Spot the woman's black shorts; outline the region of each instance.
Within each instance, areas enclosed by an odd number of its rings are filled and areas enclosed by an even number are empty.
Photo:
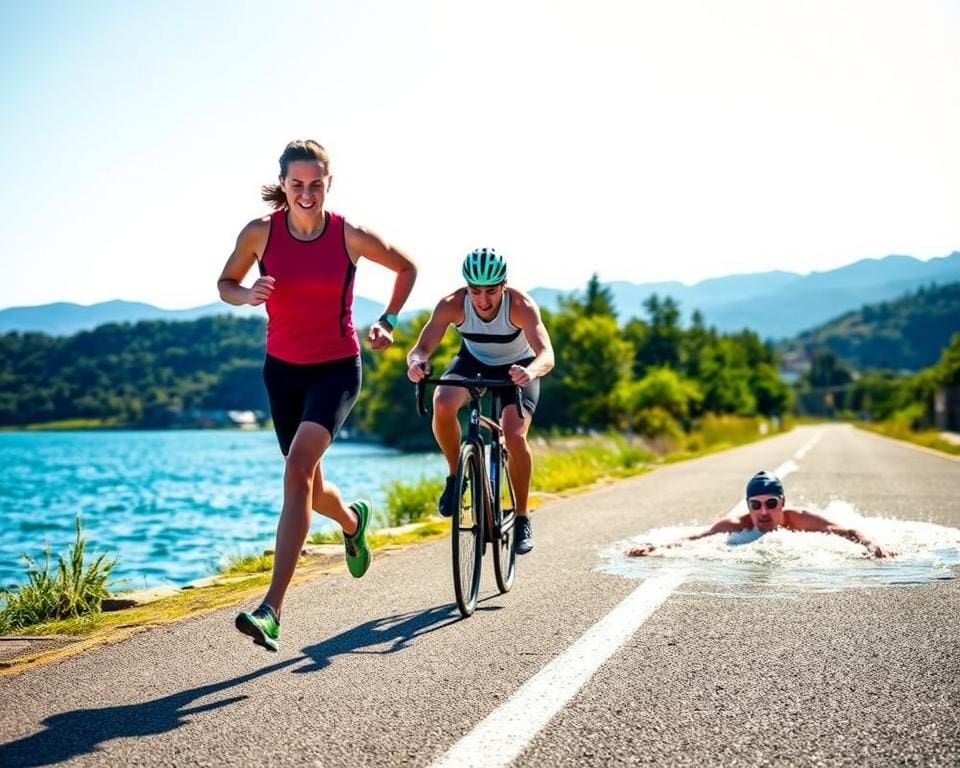
[[[453,374],[465,377],[474,377],[478,375],[485,378],[509,378],[508,372],[512,365],[527,366],[534,358],[527,358],[510,364],[493,366],[483,363],[471,354],[465,347],[461,348],[453,359],[443,375]],[[522,406],[532,415],[537,407],[540,391],[540,379],[536,377],[533,381],[521,388]],[[514,387],[497,388],[503,408],[516,403],[516,392]]]
[[[283,455],[287,456],[299,425],[305,421],[316,423],[327,429],[335,438],[359,396],[361,384],[361,364],[359,356],[315,364],[294,364],[266,355],[263,374],[275,430]]]

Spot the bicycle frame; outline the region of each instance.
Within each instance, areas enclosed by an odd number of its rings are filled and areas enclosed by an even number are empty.
[[[501,458],[506,449],[503,443],[503,431],[499,421],[502,414],[500,396],[495,389],[507,386],[515,387],[517,414],[523,420],[522,401],[522,388],[508,379],[487,379],[479,376],[472,378],[426,378],[417,383],[417,406],[419,415],[426,415],[424,399],[426,384],[430,383],[440,386],[454,386],[467,389],[470,395],[467,434],[463,436],[462,442],[471,442],[477,445],[483,457],[484,492],[488,529],[493,534],[500,534],[495,530],[495,520],[502,504],[498,493],[494,493],[493,489],[498,489],[502,464]],[[482,398],[487,389],[491,389],[490,416],[482,414]],[[481,426],[487,429],[491,436],[490,451],[488,455],[486,442],[481,431]]]
[[[505,488],[511,502],[515,503],[515,494],[507,465],[507,451],[500,421],[502,400],[496,388],[515,387],[517,414],[523,419],[521,388],[508,379],[487,379],[479,376],[472,378],[426,378],[417,383],[417,408],[420,415],[425,415],[424,395],[426,384],[461,387],[468,390],[470,396],[467,429],[461,440],[460,461],[456,477],[458,493],[463,494],[464,460],[469,461],[476,476],[474,485],[479,494],[473,505],[480,514],[479,525],[473,523],[461,528],[460,517],[463,508],[454,511],[452,538],[454,562],[454,585],[458,605],[464,618],[472,614],[476,604],[481,562],[488,543],[492,543],[495,578],[500,592],[505,593],[511,589],[515,574],[514,509],[503,509],[502,492]],[[462,534],[472,532],[474,551],[472,560],[463,561]],[[482,412],[482,399],[487,389],[492,389],[489,417]],[[483,432],[485,428],[490,434],[489,453]],[[464,571],[464,562],[473,564]]]

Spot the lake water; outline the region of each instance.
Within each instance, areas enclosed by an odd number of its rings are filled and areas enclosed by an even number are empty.
[[[216,571],[227,555],[259,553],[272,546],[282,499],[283,462],[273,431],[133,431],[0,433],[0,586],[22,581],[25,568],[21,555],[27,554],[42,562],[45,545],[49,544],[54,562],[74,541],[76,516],[80,514],[89,554],[107,552],[121,557],[112,574],[127,581],[113,589],[134,589],[163,584],[179,586]],[[427,454],[403,454],[380,446],[343,441],[334,444],[324,459],[324,476],[339,485],[346,499],[365,496],[381,509],[388,480],[416,481],[423,477],[443,478],[446,466],[438,451]],[[312,532],[331,528],[327,519],[315,514]]]

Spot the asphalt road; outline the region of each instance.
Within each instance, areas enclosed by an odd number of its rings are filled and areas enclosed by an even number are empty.
[[[787,480],[787,495],[822,504],[843,497],[871,515],[932,522],[960,529],[960,462],[842,426],[804,427],[756,444],[667,467],[575,497],[545,503],[534,516],[536,549],[520,560],[517,584],[509,595],[497,595],[487,559],[480,607],[472,618],[461,621],[452,600],[447,540],[380,555],[362,581],[343,571],[292,589],[285,606],[281,652],[271,655],[233,630],[233,610],[221,611],[139,634],[123,642],[0,680],[0,765],[195,766],[493,765],[509,760],[520,766],[698,765],[801,766],[960,765],[960,585],[956,578],[921,585],[800,594],[788,600],[723,597],[710,585],[624,578],[597,570],[603,547],[654,527],[708,521],[734,506],[750,473],[787,462],[819,435]]]

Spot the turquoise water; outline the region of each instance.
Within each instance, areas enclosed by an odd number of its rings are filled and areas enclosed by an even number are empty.
[[[272,546],[282,498],[283,461],[272,431],[155,431],[0,433],[0,581],[4,587],[23,580],[23,553],[41,559],[48,543],[53,556],[64,553],[74,540],[76,515],[80,514],[89,552],[120,554],[114,577],[127,580],[113,589],[134,589],[163,584],[181,585],[216,571],[226,555],[258,553]],[[324,459],[324,476],[338,484],[346,498],[366,496],[377,506],[383,502],[385,482],[390,479],[417,480],[422,477],[441,478],[446,472],[440,453],[404,454],[374,445],[342,442],[333,445]],[[329,521],[315,514],[312,532],[329,529]]]

